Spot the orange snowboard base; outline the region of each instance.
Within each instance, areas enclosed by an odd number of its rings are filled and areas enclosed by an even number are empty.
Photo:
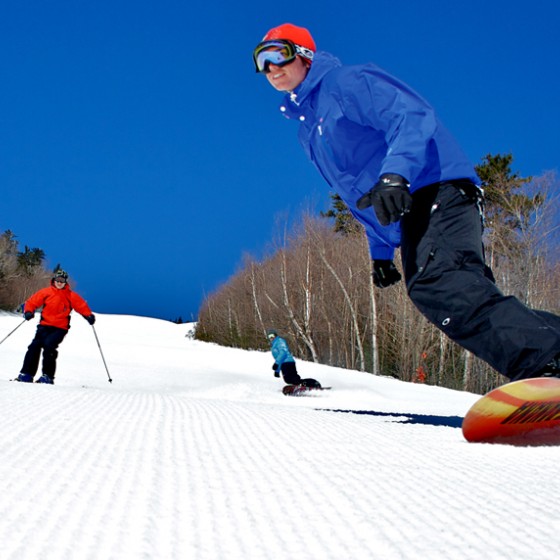
[[[512,382],[491,391],[477,401],[466,414],[462,426],[463,435],[468,442],[501,443],[515,445],[560,445],[560,378],[535,378]]]

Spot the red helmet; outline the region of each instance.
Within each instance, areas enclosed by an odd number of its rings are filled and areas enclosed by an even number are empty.
[[[305,28],[296,26],[289,23],[285,23],[268,31],[262,41],[267,41],[276,39],[292,41],[295,44],[310,50],[316,53],[316,45],[309,31]]]

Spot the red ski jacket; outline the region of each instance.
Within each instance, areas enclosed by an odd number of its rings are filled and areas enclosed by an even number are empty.
[[[24,308],[24,312],[35,312],[38,308],[42,307],[40,324],[47,326],[52,326],[67,330],[70,328],[70,313],[74,309],[84,317],[93,314],[87,303],[83,298],[76,293],[72,291],[67,283],[61,290],[51,284],[51,286],[40,290],[31,296],[26,302]]]

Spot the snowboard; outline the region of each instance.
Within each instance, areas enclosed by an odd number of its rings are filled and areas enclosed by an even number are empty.
[[[474,403],[463,420],[462,431],[466,441],[473,442],[498,443],[529,446],[536,445],[560,445],[560,379],[542,377],[521,380],[506,384],[491,391]]]
[[[332,389],[332,387],[308,387],[296,385],[286,385],[282,390],[283,394],[289,396],[299,396],[315,392],[323,391]]]

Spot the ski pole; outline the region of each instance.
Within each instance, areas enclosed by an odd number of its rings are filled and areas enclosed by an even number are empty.
[[[107,373],[108,379],[109,382],[112,383],[112,380],[102,351],[98,336],[97,335],[94,325],[92,325],[92,327],[97,343],[98,347],[100,351],[103,362]]]
[[[21,326],[28,320],[25,319],[15,327],[8,335],[4,337],[0,343],[1,344],[8,338]]]

